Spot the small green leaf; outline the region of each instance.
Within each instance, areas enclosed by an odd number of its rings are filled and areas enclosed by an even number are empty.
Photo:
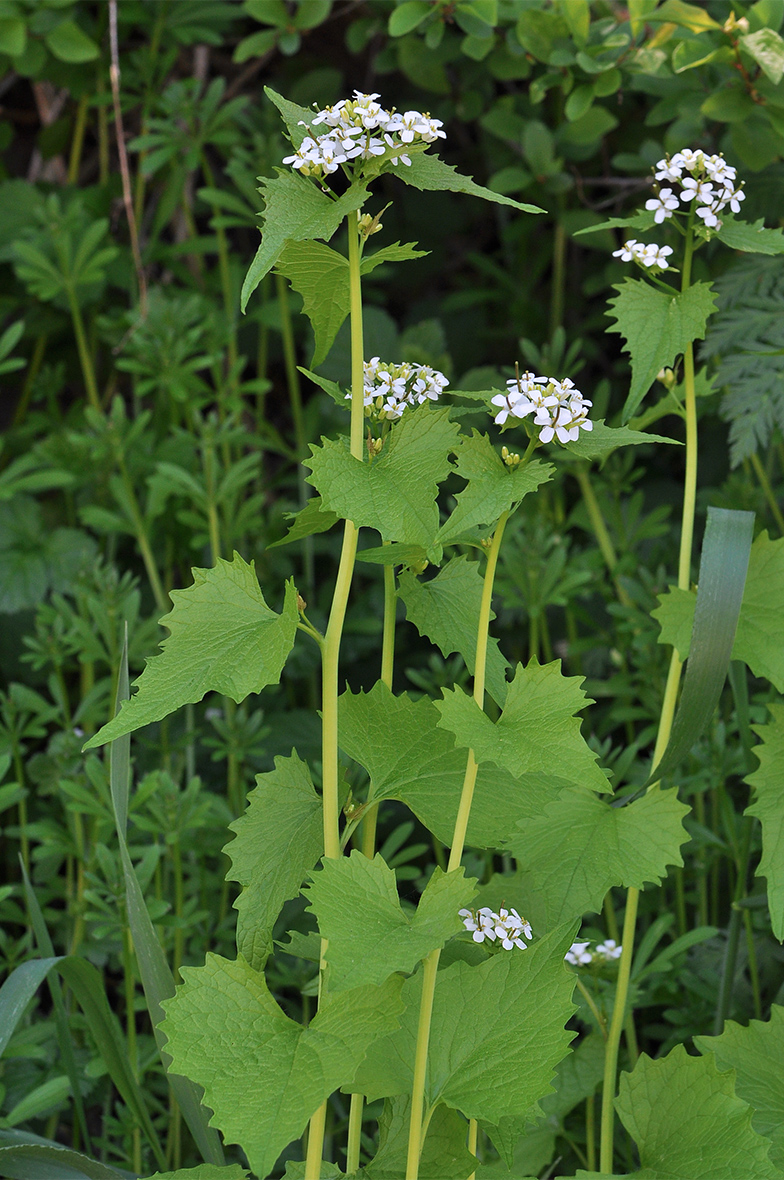
[[[306,376],[315,384],[330,396],[337,405],[348,411],[350,408],[350,398],[346,397],[346,393],[337,382],[328,379],[302,366],[297,366],[298,370]]]
[[[235,553],[232,563],[220,558],[215,569],[193,569],[194,583],[189,589],[172,591],[173,610],[162,621],[172,634],[162,642],[162,654],[149,661],[137,683],[137,693],[123,705],[121,713],[85,744],[87,750],[167,716],[185,703],[198,703],[209,690],[225,694],[239,703],[251,692],[260,692],[265,686],[277,683],[294,641],[298,620],[296,590],[291,579],[287,584],[282,614],[278,615],[266,605],[253,568]]]
[[[320,871],[314,873],[307,889],[309,907],[317,916],[320,934],[329,941],[325,956],[329,970],[328,983],[330,994],[370,984],[380,985],[394,972],[410,973],[431,950],[442,947],[449,938],[464,930],[458,911],[469,904],[476,892],[474,879],[464,879],[462,868],[447,875],[437,868],[420,899],[416,910],[411,917],[404,912],[399,901],[395,873],[378,854],[371,860],[355,849],[348,858],[324,859]]]
[[[591,432],[581,431],[577,440],[568,443],[563,449],[565,459],[571,456],[584,460],[599,461],[602,465],[609,455],[620,446],[662,443],[680,445],[677,440],[643,432],[624,426],[613,428],[606,426],[603,419],[595,421]]]
[[[784,40],[773,28],[762,28],[755,32],[741,37],[739,41],[742,49],[750,55],[774,85],[778,86],[784,75]]]
[[[371,462],[363,462],[351,456],[347,439],[323,440],[322,446],[311,446],[311,458],[304,463],[313,473],[308,479],[319,491],[325,508],[343,518],[351,519],[357,527],[377,528],[384,540],[423,545],[429,552],[434,549],[438,525],[437,486],[453,470],[448,456],[455,448],[459,432],[458,425],[449,421],[449,409],[432,409],[426,405],[407,412],[387,437],[383,451]]]
[[[716,707],[727,675],[742,602],[752,540],[754,513],[710,507],[708,514],[702,550],[691,650],[680,701],[667,746],[649,781],[671,773],[678,765],[704,731]]]
[[[754,752],[759,760],[759,767],[745,779],[754,790],[754,798],[745,813],[759,818],[762,829],[762,857],[755,874],[766,878],[769,909],[774,936],[780,941],[784,941],[784,705],[772,703],[767,706],[772,717],[768,724],[753,727],[763,743],[754,747]]]
[[[27,43],[27,27],[25,21],[18,17],[8,17],[0,20],[0,52],[13,56],[21,55],[24,51]]]
[[[286,545],[312,535],[328,531],[338,522],[339,518],[335,513],[323,509],[320,497],[314,495],[298,513],[284,514],[293,518],[287,534],[279,540],[268,545],[268,549]]]
[[[568,121],[574,121],[582,117],[592,105],[594,96],[594,88],[591,82],[577,87],[571,92],[565,104],[564,112]]]
[[[395,975],[380,988],[367,987],[330,996],[306,1029],[286,1016],[269,992],[263,974],[254,971],[241,957],[233,962],[209,953],[203,968],[183,967],[184,982],[166,1005],[165,1032],[175,1068],[204,1087],[205,1100],[214,1111],[213,1123],[221,1129],[227,1142],[241,1145],[253,1172],[266,1177],[283,1149],[303,1132],[311,1115],[335,1089],[350,1082],[368,1050],[397,1026],[402,978]]]
[[[404,35],[420,25],[431,14],[432,6],[425,0],[404,0],[391,13],[388,20],[388,32],[391,37],[399,37]]]
[[[652,228],[655,224],[654,211],[643,210],[629,217],[612,218],[574,231],[572,236],[576,237],[614,228],[632,228],[643,231]]]
[[[459,651],[470,673],[474,675],[477,636],[476,631],[483,584],[477,565],[461,555],[450,560],[433,579],[423,581],[407,571],[400,574],[398,594],[406,605],[406,616],[419,632],[438,646],[444,657]],[[505,673],[508,663],[499,650],[497,639],[491,637],[488,644],[487,663],[487,689],[497,704],[502,705],[506,695],[507,685]]]
[[[746,252],[773,255],[784,253],[784,232],[779,228],[771,229],[765,228],[762,219],[752,223],[737,220],[732,217],[725,217],[720,229],[714,232],[717,237],[729,247]]]
[[[412,260],[427,256],[430,252],[416,249],[413,243],[402,244],[398,241],[376,251],[372,254],[363,256],[361,264],[361,274],[365,275],[370,273],[380,265],[389,262]]]
[[[770,1159],[779,1169],[784,1171],[784,1076],[781,1069],[781,1063],[784,1052],[784,1008],[773,1003],[769,1021],[751,1020],[746,1028],[732,1021],[726,1022],[720,1036],[694,1036],[694,1043],[701,1053],[713,1055],[719,1070],[735,1070],[735,1095],[752,1107],[752,1127],[758,1134],[771,1140]]]
[[[73,19],[67,19],[44,35],[45,43],[54,55],[61,61],[73,64],[78,64],[94,60],[99,56],[99,47],[80,27]]]
[[[460,689],[443,689],[443,700],[433,702],[441,717],[438,725],[452,733],[458,747],[472,749],[478,763],[490,761],[517,777],[538,772],[555,773],[567,782],[600,792],[611,791],[605,772],[598,765],[596,755],[582,738],[579,719],[574,715],[591,703],[581,689],[582,678],[562,676],[560,660],[541,666],[534,658],[525,668],[520,664],[508,689],[504,710],[495,724],[479,708],[475,701]]]
[[[438,532],[439,544],[448,544],[478,526],[494,526],[503,512],[517,506],[527,494],[551,479],[555,469],[552,465],[534,460],[523,466],[510,469],[505,464],[487,436],[474,430],[470,437],[464,435],[457,453],[456,474],[467,481],[467,485],[456,497],[456,508]]]
[[[388,565],[401,565],[420,569],[428,564],[426,550],[421,546],[399,543],[390,543],[385,545],[366,548],[358,551],[356,555],[356,560],[373,564]]]
[[[571,1001],[573,981],[562,960],[574,933],[574,923],[567,929],[562,927],[530,945],[526,951],[499,952],[476,966],[460,961],[439,971],[432,1018],[425,1101],[428,1106],[443,1103],[467,1116],[496,1123],[503,1117],[527,1110],[548,1092],[554,1068],[565,1055],[573,1032],[563,1027],[575,1009]],[[370,1100],[410,1092],[423,973],[419,972],[405,981],[402,996],[406,1006],[399,1031],[374,1043],[348,1090],[365,1093]]]
[[[315,367],[324,361],[339,329],[349,313],[349,280],[347,259],[324,244],[314,241],[288,241],[275,264],[276,271],[288,278],[293,288],[302,296],[304,312],[310,320],[315,336],[314,352],[310,364]]]
[[[682,0],[664,0],[663,4],[656,8],[647,12],[646,19],[650,22],[670,22],[687,28],[697,33],[709,30],[720,30],[721,26],[713,19],[705,9],[695,5],[686,3]]]
[[[455,168],[443,162],[438,156],[427,153],[419,153],[412,156],[410,166],[399,164],[394,173],[406,183],[418,189],[426,191],[448,191],[464,193],[530,213],[542,213],[542,209],[536,206],[519,202],[475,183],[471,178],[458,173]]]
[[[314,790],[307,766],[294,751],[290,758],[276,757],[274,771],[256,776],[256,787],[250,792],[246,812],[228,827],[237,835],[223,850],[233,862],[226,879],[239,882],[243,889],[233,906],[238,911],[237,932],[237,949],[255,970],[262,970],[272,947],[272,930],[284,902],[297,895],[304,880],[323,852],[321,801]]]
[[[638,1146],[641,1166],[640,1177],[674,1177],[695,1180],[736,1180],[740,1177],[753,1177],[757,1180],[779,1180],[780,1174],[769,1159],[770,1141],[761,1137],[752,1129],[752,1109],[735,1094],[733,1072],[718,1072],[712,1054],[701,1058],[689,1056],[683,1045],[678,1045],[665,1056],[655,1061],[642,1053],[631,1075],[622,1072],[616,1108],[623,1124]],[[578,1172],[584,1180],[590,1180],[594,1173]]]
[[[609,301],[611,309],[607,314],[618,322],[607,330],[620,333],[626,340],[623,350],[631,355],[632,378],[630,391],[623,410],[624,422],[632,416],[662,368],[672,365],[675,359],[693,340],[704,338],[707,321],[715,306],[715,296],[710,285],[702,282],[695,283],[682,293],[673,292],[672,296],[655,289],[643,280],[628,279],[614,288],[620,293]]]

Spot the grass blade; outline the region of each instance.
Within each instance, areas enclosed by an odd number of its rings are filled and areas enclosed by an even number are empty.
[[[91,1154],[92,1148],[73,1050],[68,1019],[65,1009],[60,982],[56,975],[50,974],[47,981],[53,1002],[56,1032],[62,1062],[71,1085],[71,1092],[84,1148]],[[27,905],[38,949],[43,956],[54,957],[54,948],[41,909],[20,855],[20,864]]]
[[[165,1038],[158,1027],[164,1016],[162,1002],[176,993],[174,979],[151,920],[127,849],[126,832],[130,786],[130,735],[123,735],[109,744],[110,770],[110,785],[126,892],[126,911],[141,979],[154,1034],[171,1089],[204,1161],[221,1166],[225,1161],[219,1137],[215,1129],[208,1126],[209,1112],[201,1105],[202,1090],[184,1076],[168,1073],[172,1058],[165,1050]],[[119,712],[121,703],[130,696],[127,654],[127,627],[119,673],[115,712]]]
[[[669,742],[660,761],[651,774],[649,783],[655,782],[675,769],[707,727],[718,702],[727,675],[744,589],[752,540],[754,513],[710,507],[708,513],[702,551],[691,645],[680,703],[675,717]]]
[[[36,960],[31,960],[16,967],[0,988],[0,1057],[4,1051],[24,1011],[43,980],[57,961],[55,957]]]

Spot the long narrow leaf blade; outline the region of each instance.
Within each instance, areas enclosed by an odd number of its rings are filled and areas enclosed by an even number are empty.
[[[744,589],[753,533],[754,512],[709,508],[701,558],[698,589],[690,651],[681,699],[668,744],[659,763],[652,772],[649,782],[654,782],[674,770],[706,728],[716,707],[727,675]]]
[[[153,1150],[159,1167],[165,1167],[165,1156],[157,1133],[153,1125],[141,1090],[134,1074],[118,1019],[109,1007],[101,976],[91,963],[76,956],[69,956],[57,962],[58,970],[73,993],[84,1014],[91,1032],[115,1086],[141,1126]]]
[[[60,1146],[25,1143],[13,1146],[0,1147],[0,1176],[13,1180],[121,1180],[122,1173],[79,1152]]]
[[[54,957],[32,960],[17,966],[0,987],[0,1057],[4,1051],[24,1011],[43,980],[58,960]]]
[[[84,1147],[89,1154],[93,1151],[87,1125],[86,1114],[74,1055],[70,1029],[62,994],[62,987],[56,975],[50,974],[47,981],[53,1003],[57,1036],[61,1059],[70,1083],[72,1096]],[[20,865],[27,905],[38,949],[43,956],[54,957],[54,948],[38,900],[20,855]]]
[[[210,1114],[201,1104],[202,1090],[188,1079],[169,1072],[171,1057],[165,1050],[165,1036],[158,1030],[164,1015],[161,1003],[175,994],[175,982],[155,931],[128,851],[125,837],[130,789],[130,735],[123,735],[109,744],[110,772],[110,786],[126,892],[126,911],[140,975],[155,1038],[172,1092],[202,1156],[206,1162],[220,1166],[225,1163],[222,1147],[216,1130],[208,1125]],[[122,702],[130,696],[126,630],[119,672],[115,713],[119,711]]]

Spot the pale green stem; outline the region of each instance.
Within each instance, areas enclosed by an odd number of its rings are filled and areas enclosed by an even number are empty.
[[[381,672],[381,680],[391,691],[394,669],[394,651],[396,596],[394,569],[393,565],[384,565],[384,609]],[[358,1169],[364,1096],[358,1093],[351,1095],[349,1115],[346,1170],[349,1175]],[[375,853],[375,842],[379,804],[371,804],[363,816],[361,850],[371,860]]]
[[[625,1022],[639,897],[639,890],[631,887],[628,891],[622,939],[622,953],[620,957],[616,993],[606,1047],[602,1103],[599,1172],[612,1173],[614,1129],[614,1103],[619,1043]],[[693,345],[688,344],[684,353],[685,412],[686,430],[686,464],[678,575],[678,588],[689,590],[696,498],[698,445]],[[665,691],[652,765],[657,764],[669,741],[675,710],[682,664],[677,654],[673,649]],[[694,241],[691,228],[692,210],[687,232],[682,277],[682,292],[689,288]]]
[[[781,534],[784,535],[784,518],[777,502],[767,473],[756,452],[751,454],[751,463],[758,478],[769,507]]]
[[[77,182],[82,153],[90,96],[89,91],[83,95],[79,101],[71,146],[67,179],[67,184],[72,185]]]
[[[406,1172],[406,1180],[418,1180],[420,1155],[424,1140],[423,1109],[431,1022],[440,950],[429,953],[424,962],[422,990],[415,1055]],[[508,510],[499,519],[488,553],[478,620],[473,698],[481,710],[484,706],[486,664],[493,585],[503,533],[509,514]],[[464,779],[447,869],[450,873],[460,867],[478,768],[473,751],[469,749]],[[536,440],[532,441],[524,458],[525,462],[532,452]]]
[[[67,286],[66,290],[85,386],[90,403],[98,412],[102,411],[95,373],[87,342],[81,313],[75,293],[71,286]]]
[[[632,600],[615,575],[618,559],[589,476],[588,468],[578,463],[573,469],[581,490],[585,507],[602,555],[613,580],[619,602],[627,608],[633,605]]]
[[[337,858],[341,855],[339,825],[338,696],[339,651],[355,560],[358,531],[352,521],[346,519],[340,560],[322,652],[322,786],[324,853],[326,857]],[[356,213],[347,215],[351,332],[351,407],[350,450],[353,457],[361,462],[363,457],[364,387],[364,357],[359,238]],[[327,1107],[326,1100],[311,1117],[304,1180],[319,1180]],[[322,981],[326,941],[322,939],[321,949]]]

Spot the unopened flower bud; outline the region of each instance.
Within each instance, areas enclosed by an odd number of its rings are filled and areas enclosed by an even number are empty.
[[[735,17],[734,13],[731,13],[723,26],[723,30],[726,34],[730,35],[736,32],[742,34],[748,33],[749,28],[749,22],[747,18],[743,16],[739,18]]]
[[[299,613],[304,614],[307,607],[307,604],[303,597],[297,591],[296,600],[297,606]]]
[[[503,445],[501,454],[504,464],[511,469],[515,468],[520,463],[520,455],[517,453],[510,453],[507,447]]]
[[[670,367],[662,368],[657,375],[657,380],[664,385],[669,390],[673,389],[677,382],[677,378],[675,372]]]

